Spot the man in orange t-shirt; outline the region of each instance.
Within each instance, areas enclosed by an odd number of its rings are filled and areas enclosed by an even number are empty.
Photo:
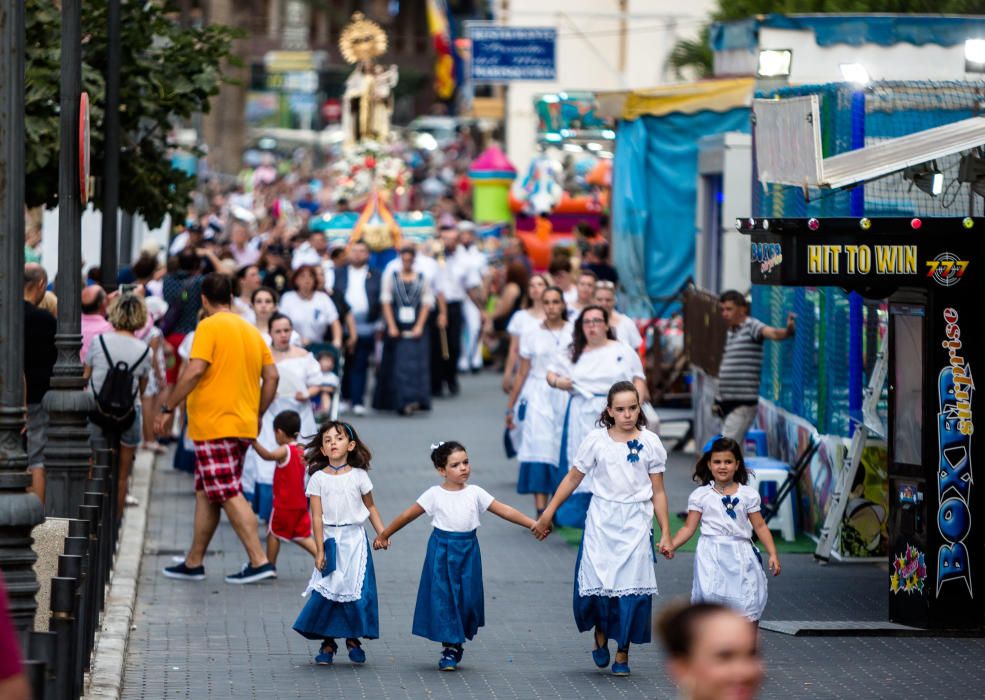
[[[242,493],[241,478],[246,451],[257,436],[260,419],[275,396],[278,374],[269,348],[256,328],[231,310],[232,286],[230,277],[213,272],[204,278],[201,288],[202,306],[208,315],[196,327],[189,360],[154,425],[159,433],[166,430],[173,407],[187,397],[188,436],[194,442],[196,503],[193,542],[182,564],[163,569],[166,577],[182,580],[203,580],[205,576],[203,561],[209,543],[219,522],[220,511],[224,511],[247,552],[249,561],[242,570],[225,577],[226,583],[251,583],[276,576],[276,569],[267,559],[258,538],[256,517]]]

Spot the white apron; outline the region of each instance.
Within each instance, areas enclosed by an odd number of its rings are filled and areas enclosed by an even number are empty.
[[[698,540],[694,562],[694,571],[691,602],[716,602],[729,606],[753,621],[760,620],[767,601],[767,581],[762,564],[750,539],[738,536],[720,535],[701,535]]]
[[[658,593],[654,567],[654,552],[652,542],[653,507],[651,502],[622,503],[606,500],[594,495],[587,511],[580,565],[577,574],[579,596],[619,597],[629,595],[649,595]]]
[[[335,537],[337,546],[336,570],[324,577],[319,570],[315,569],[302,597],[307,597],[313,590],[330,600],[343,603],[352,602],[360,599],[369,556],[367,539],[362,523],[349,525],[335,526],[323,525],[323,536],[327,540],[331,537]]]

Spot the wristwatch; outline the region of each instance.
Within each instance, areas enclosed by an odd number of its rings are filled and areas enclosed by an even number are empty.
[[[166,405],[162,405],[160,409],[160,413],[165,414],[169,414],[173,413],[174,409],[172,408],[167,407]]]

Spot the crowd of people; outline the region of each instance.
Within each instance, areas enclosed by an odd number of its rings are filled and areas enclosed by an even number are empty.
[[[652,561],[656,550],[668,558],[701,527],[692,599],[705,606],[695,617],[725,615],[721,602],[756,622],[766,603],[766,579],[750,537],[754,531],[767,548],[770,571],[779,574],[779,561],[743,465],[740,444],[750,417],[751,354],[764,338],[783,339],[793,330],[768,328],[748,319],[741,295],[723,297],[723,311],[731,327],[721,404],[727,436],[709,446],[696,468],[687,522],[672,535],[662,477],[666,457],[649,404],[636,322],[616,309],[617,279],[605,243],[585,244],[554,255],[547,270],[535,273],[517,238],[478,240],[460,192],[433,198],[439,240],[426,244],[402,242],[386,264],[361,239],[336,247],[306,223],[326,210],[345,210],[346,201],[317,201],[310,186],[290,177],[255,175],[250,183],[203,193],[165,250],[151,242],[105,291],[99,269],[91,269],[82,296],[82,360],[94,401],[91,437],[120,444],[120,509],[128,502],[127,480],[137,446],[161,452],[177,432],[176,466],[195,473],[193,540],[183,560],[163,572],[172,579],[203,580],[206,550],[224,511],[249,557],[242,569],[224,578],[242,585],[274,577],[281,542],[292,540],[311,554],[315,565],[295,630],[320,642],[316,662],[331,664],[343,638],[352,663],[367,660],[360,641],[380,636],[371,549],[387,549],[396,532],[427,513],[434,528],[424,564],[412,632],[443,645],[439,668],[453,671],[485,619],[477,527],[485,510],[546,537],[557,524],[585,528],[575,572],[575,625],[596,635],[592,658],[599,667],[610,666],[608,641],[617,641],[613,673],[629,675],[628,647],[650,641],[651,597],[657,591]],[[489,367],[501,373],[507,400],[503,443],[518,460],[517,493],[533,495],[534,518],[508,506],[470,482],[468,450],[455,440],[433,446],[431,458],[442,480],[386,526],[373,500],[367,469],[372,455],[350,420],[337,419],[337,411],[361,418],[371,409],[409,415],[429,410],[434,400],[460,394],[459,375]],[[55,359],[55,326],[44,268],[33,262],[25,267],[27,442],[34,491],[44,500],[43,449],[47,422],[42,403]],[[696,641],[693,620],[661,630],[681,679],[702,680],[686,669]],[[258,518],[268,523],[266,549],[258,536]],[[362,528],[367,519],[377,534],[371,543]],[[661,527],[659,543],[653,543],[653,516]]]

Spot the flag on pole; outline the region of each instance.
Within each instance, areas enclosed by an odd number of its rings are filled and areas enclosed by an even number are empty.
[[[427,14],[429,30],[435,53],[434,89],[438,98],[442,100],[451,100],[456,87],[454,58],[452,51],[451,37],[446,0],[427,0]]]

